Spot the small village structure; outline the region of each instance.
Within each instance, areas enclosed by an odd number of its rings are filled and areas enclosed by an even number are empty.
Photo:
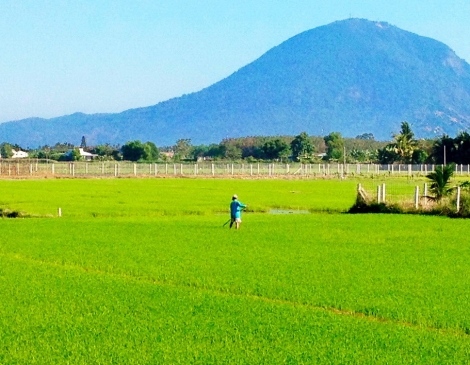
[[[28,158],[28,153],[24,151],[12,149],[12,152],[13,154],[11,158]]]

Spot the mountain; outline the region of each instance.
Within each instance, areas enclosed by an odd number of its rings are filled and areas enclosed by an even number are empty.
[[[350,138],[363,133],[373,133],[376,139],[389,140],[393,132],[398,132],[402,121],[408,121],[417,137],[428,138],[448,134],[453,135],[470,127],[470,66],[443,43],[402,30],[385,22],[376,22],[360,19],[347,19],[306,31],[289,39],[226,78],[198,92],[171,99],[152,106],[128,110],[121,113],[88,115],[80,113],[45,120],[36,118],[0,124],[0,139],[29,147],[60,142],[73,142],[78,144],[82,136],[86,136],[88,144],[112,143],[117,144],[136,139],[154,142],[158,145],[172,145],[179,138],[189,138],[195,143],[221,142],[222,138],[261,135],[297,135],[303,130],[312,135],[325,135],[333,131],[338,131]]]

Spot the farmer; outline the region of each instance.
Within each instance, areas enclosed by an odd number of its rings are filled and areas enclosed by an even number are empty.
[[[248,206],[244,204],[239,201],[238,202],[238,197],[236,194],[232,196],[232,201],[230,205],[231,220],[230,224],[230,228],[232,228],[233,223],[235,223],[237,231],[239,229],[241,221],[241,212],[243,208],[247,207]]]

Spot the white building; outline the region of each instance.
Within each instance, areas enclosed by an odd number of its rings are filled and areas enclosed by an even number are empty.
[[[98,155],[96,154],[94,154],[84,151],[83,148],[78,148],[81,158],[86,161],[90,161],[92,160],[96,157],[98,157]],[[70,157],[72,155],[72,151],[74,150],[70,150],[66,152],[65,155],[66,156]]]
[[[12,158],[27,158],[29,156],[27,152],[19,150],[17,151],[14,149],[12,149],[12,154],[13,152]]]
[[[80,155],[83,159],[88,161],[93,159],[99,155],[95,154],[94,154],[84,151],[83,148],[79,148]]]

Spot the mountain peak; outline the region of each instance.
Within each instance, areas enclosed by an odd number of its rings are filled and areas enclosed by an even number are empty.
[[[252,135],[295,135],[302,131],[315,135],[325,135],[335,130],[351,137],[364,133],[373,133],[378,139],[387,140],[398,130],[402,121],[408,121],[419,138],[435,136],[444,133],[451,135],[470,127],[470,66],[443,43],[406,31],[384,22],[353,18],[349,18],[303,32],[285,41],[226,78],[200,91],[151,106],[130,110],[117,114],[99,114],[91,116],[77,114],[67,117],[54,118],[54,122],[29,124],[25,121],[0,124],[0,133],[13,142],[25,145],[36,145],[67,140],[79,140],[84,134],[90,143],[122,143],[133,139],[150,140],[160,145],[169,145],[181,138],[191,138],[194,143],[218,142],[224,138]]]

